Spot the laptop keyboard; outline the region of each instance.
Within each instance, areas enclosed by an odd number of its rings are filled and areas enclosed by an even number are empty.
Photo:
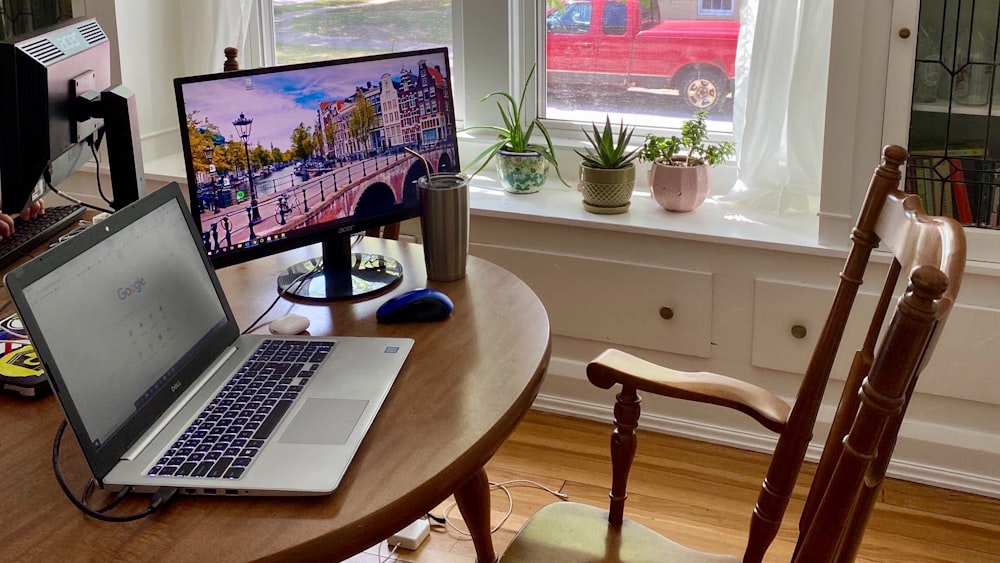
[[[333,342],[269,339],[262,342],[246,362],[148,472],[149,476],[166,476],[235,479],[240,478],[333,348]]]

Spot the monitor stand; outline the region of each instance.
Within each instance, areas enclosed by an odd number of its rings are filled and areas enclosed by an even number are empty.
[[[322,243],[323,255],[291,266],[279,275],[277,280],[278,290],[284,295],[292,295],[306,300],[323,301],[347,300],[377,293],[387,289],[400,281],[403,275],[402,268],[398,261],[378,254],[362,253],[351,253],[351,235],[340,235]],[[311,275],[305,275],[317,271]]]

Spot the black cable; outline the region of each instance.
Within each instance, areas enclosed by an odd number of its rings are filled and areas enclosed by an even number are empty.
[[[55,193],[64,198],[72,202],[94,210],[111,214],[115,212],[112,209],[104,208],[87,203],[62,192],[59,190],[46,179],[45,181],[48,188]]]
[[[113,206],[113,202],[109,199],[106,196],[103,192],[100,173],[100,158],[98,152],[98,147],[101,142],[101,138],[103,135],[103,131],[98,134],[99,135],[96,141],[91,137],[88,142],[91,148],[96,167],[96,179],[98,191],[101,198],[109,205]]]
[[[289,293],[293,293],[292,287],[296,286],[294,291],[298,291],[307,280],[318,273],[322,271],[322,261],[311,270],[302,274],[282,289],[271,303],[241,334],[246,334],[255,330],[259,327],[258,323],[273,309],[280,299]]]
[[[178,492],[178,487],[161,487],[153,496],[147,509],[141,512],[123,516],[105,515],[103,511],[114,507],[121,501],[117,497],[102,509],[93,510],[71,492],[63,476],[59,462],[59,455],[61,442],[67,423],[63,420],[58,429],[53,443],[52,462],[57,481],[61,489],[70,501],[87,516],[100,520],[110,522],[125,522],[134,521],[148,516],[165,506]],[[84,498],[88,497],[93,485],[92,480],[88,485]],[[127,491],[119,494],[122,498],[132,490],[127,486]]]
[[[123,501],[133,488],[130,486],[126,486],[118,491],[115,497],[104,506],[96,511],[103,513],[114,508]],[[88,504],[89,498],[93,491],[96,485],[96,480],[91,477],[80,501],[86,506],[90,506]]]
[[[446,521],[447,520],[443,517],[439,517],[429,512],[427,513],[426,514],[427,518],[441,525],[445,525]]]

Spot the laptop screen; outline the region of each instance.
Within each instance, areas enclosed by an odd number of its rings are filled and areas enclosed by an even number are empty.
[[[109,235],[23,288],[23,297],[48,352],[49,372],[57,371],[64,393],[71,397],[90,446],[98,450],[165,385],[170,385],[177,371],[186,365],[207,340],[227,323],[227,315],[180,205],[171,199],[118,230],[99,224],[91,229],[105,229]]]

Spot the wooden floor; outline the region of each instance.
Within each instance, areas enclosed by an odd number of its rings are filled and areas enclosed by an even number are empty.
[[[626,516],[691,547],[720,553],[739,554],[745,541],[746,527],[768,459],[765,455],[640,430],[638,454],[631,474]],[[887,480],[871,521],[858,560],[876,562],[1000,562],[1000,500],[965,494],[897,480]],[[568,494],[571,501],[606,507],[610,475],[608,452],[610,425],[531,411],[486,468],[492,482],[528,479]],[[353,563],[394,560],[419,562],[470,563],[476,561],[472,542],[450,529],[434,526],[429,539],[416,551],[398,551],[390,556],[384,542],[349,560]],[[494,545],[500,554],[525,520],[540,507],[560,500],[543,490],[525,485],[510,488],[513,500],[512,514],[494,534]],[[807,465],[778,537],[765,561],[788,561],[794,544],[795,528],[813,466]],[[497,489],[491,497],[495,524],[507,513],[507,496]],[[449,514],[461,526],[457,508]],[[445,503],[434,512],[439,515],[448,507]]]

